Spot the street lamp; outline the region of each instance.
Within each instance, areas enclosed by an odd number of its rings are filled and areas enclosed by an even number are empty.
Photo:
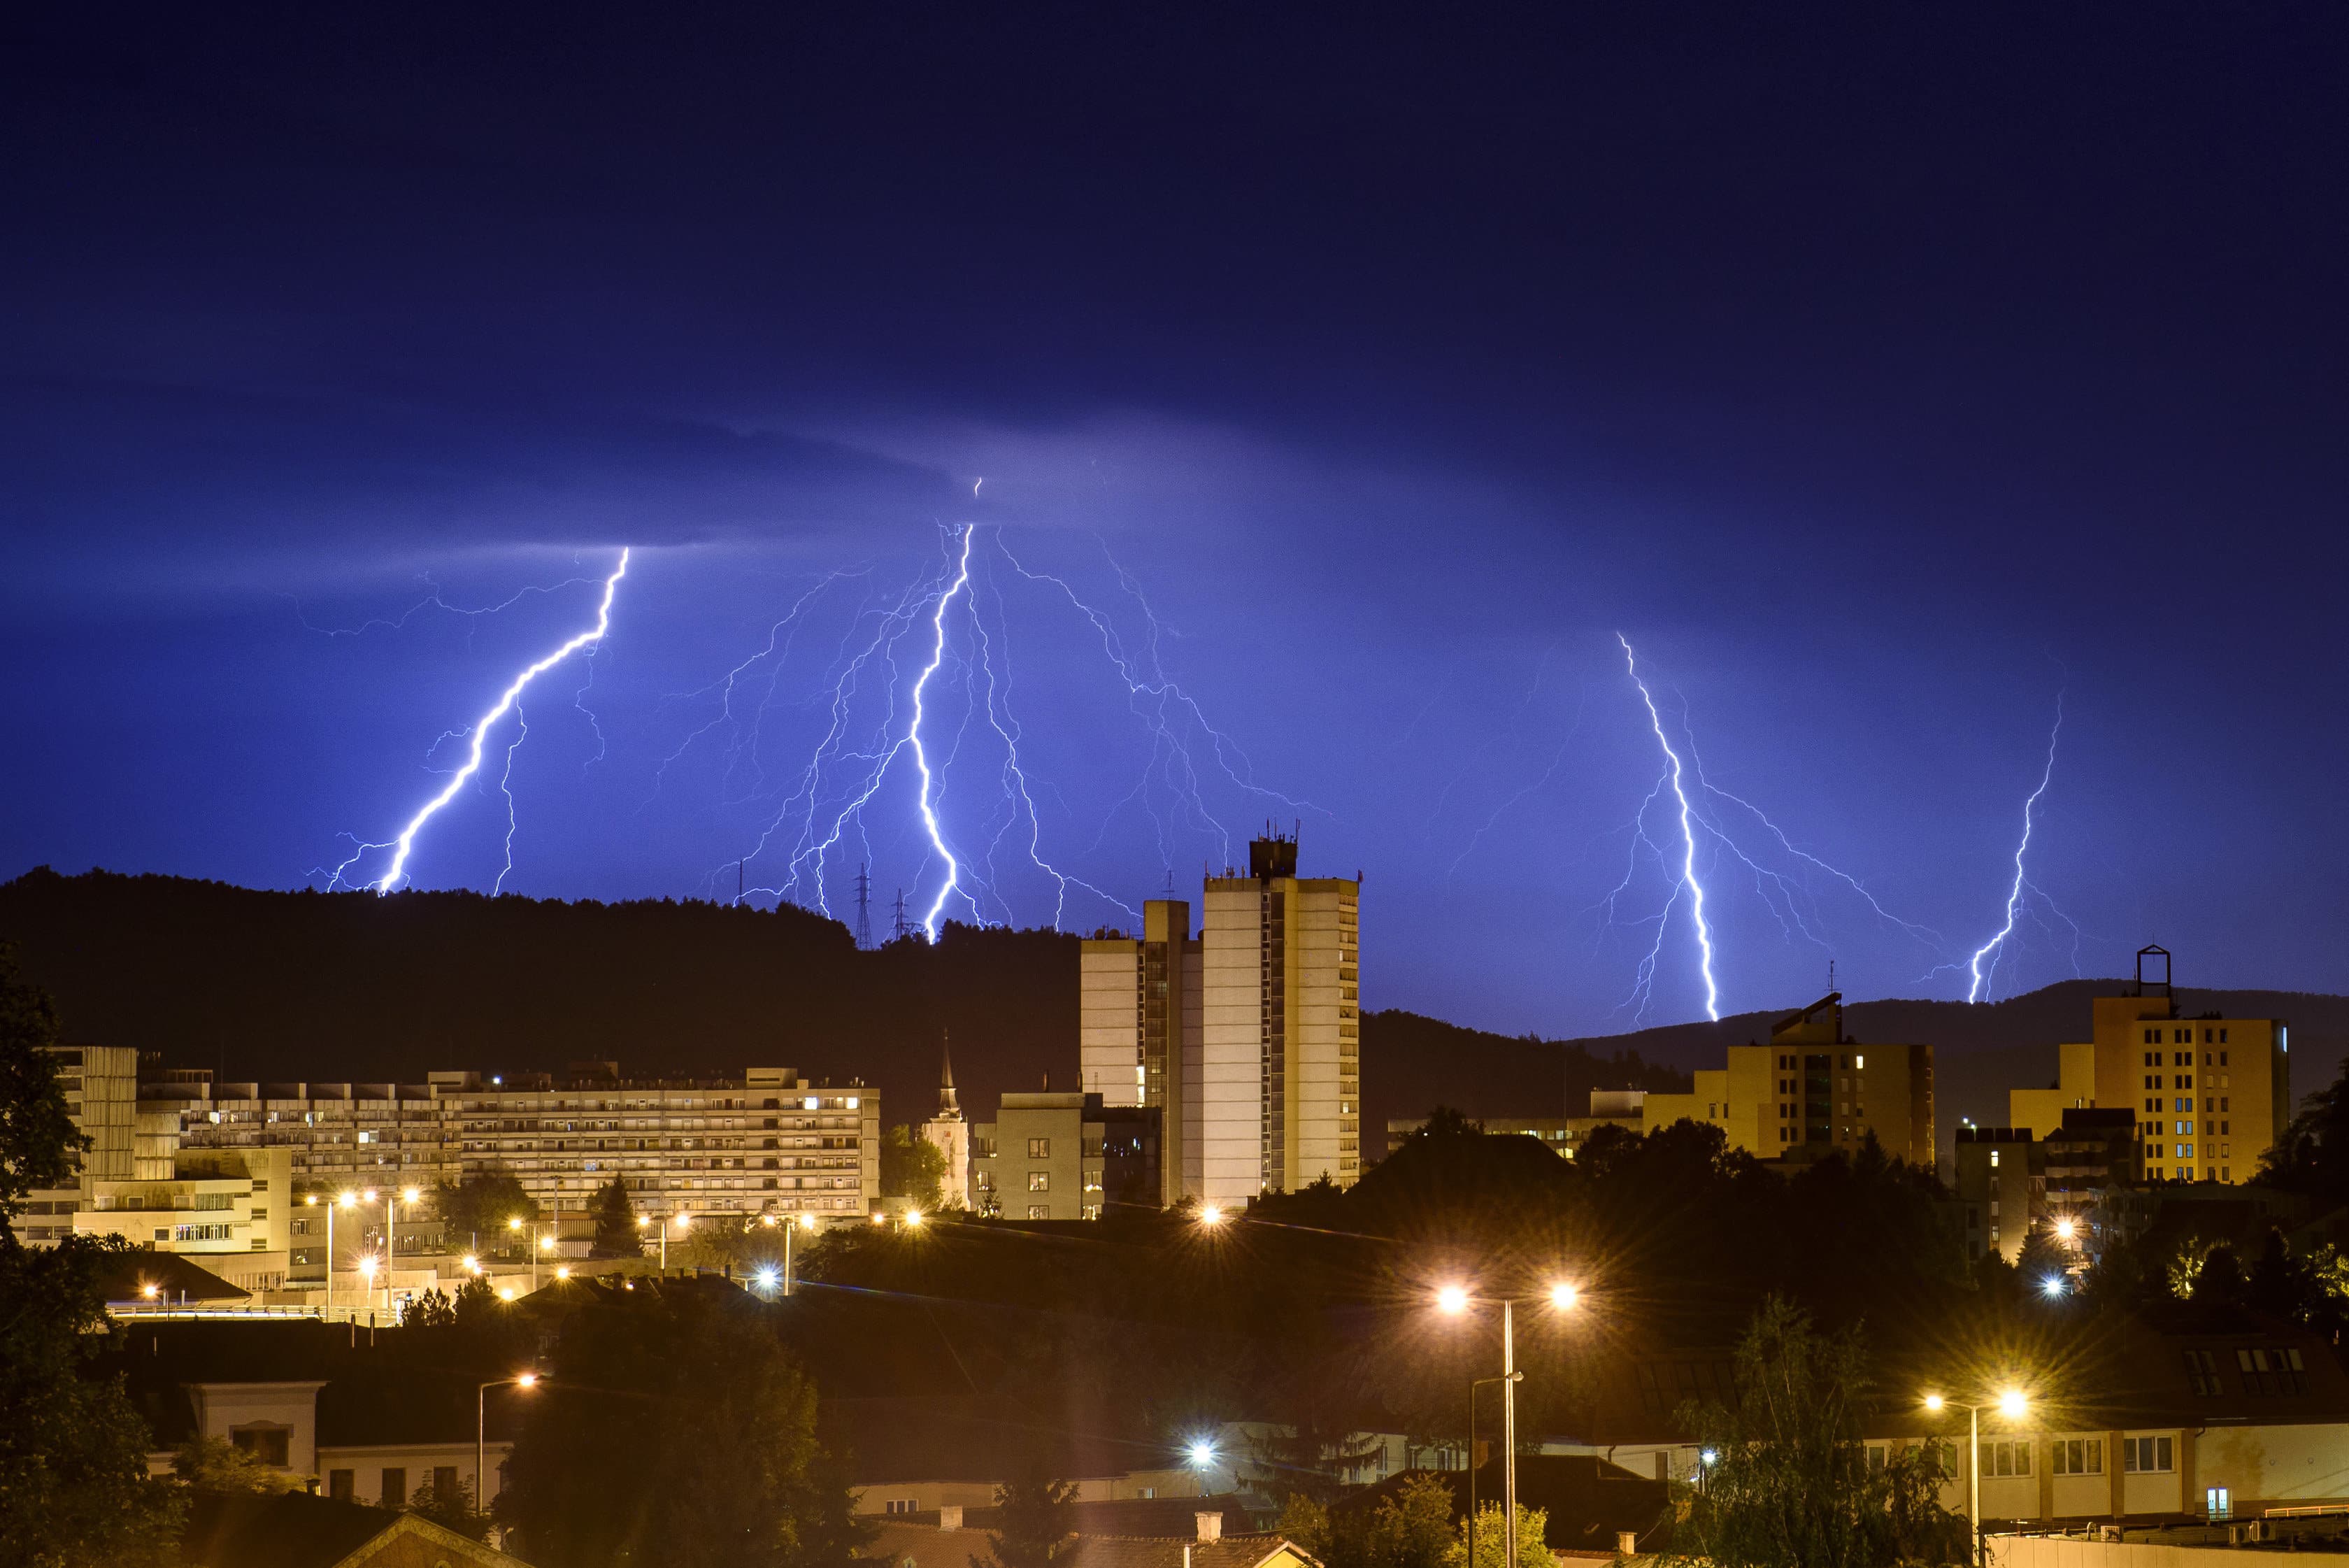
[[[1195,1440],[1188,1445],[1187,1454],[1190,1464],[1197,1474],[1200,1494],[1203,1498],[1210,1495],[1206,1483],[1206,1474],[1217,1457],[1216,1449],[1211,1441],[1203,1438]]]
[[[542,1232],[538,1225],[534,1221],[529,1227],[533,1244],[530,1250],[531,1255],[533,1287],[533,1293],[539,1287],[539,1254],[549,1248],[550,1241]],[[524,1222],[518,1215],[508,1219],[508,1230],[520,1233],[524,1228]]]
[[[660,1267],[665,1274],[667,1267],[667,1248],[672,1221],[680,1232],[689,1224],[689,1215],[679,1213],[674,1216],[663,1215],[659,1219]],[[639,1228],[647,1228],[654,1223],[653,1217],[639,1215],[636,1222]]]
[[[1518,1300],[1506,1296],[1497,1299],[1502,1311],[1504,1354],[1501,1378],[1504,1393],[1504,1503],[1506,1518],[1506,1568],[1517,1568],[1517,1527],[1516,1505],[1516,1453],[1515,1388],[1520,1376],[1514,1366],[1514,1308]],[[1472,1300],[1465,1286],[1456,1284],[1443,1286],[1437,1293],[1437,1307],[1447,1315],[1461,1315],[1468,1310]],[[1578,1289],[1568,1281],[1555,1282],[1543,1298],[1525,1298],[1529,1305],[1536,1299],[1545,1300],[1555,1311],[1572,1311],[1578,1302]]]
[[[1936,1414],[1951,1407],[1966,1409],[1970,1417],[1970,1446],[1968,1473],[1969,1521],[1978,1562],[1982,1555],[1982,1532],[1979,1488],[1980,1471],[1979,1413],[1984,1408],[1993,1408],[2012,1420],[2024,1414],[2028,1399],[2019,1389],[2007,1388],[1991,1404],[1957,1404],[1938,1394],[1928,1395],[1923,1401],[1926,1409]]]
[[[477,1389],[477,1457],[475,1495],[476,1512],[488,1513],[489,1501],[486,1487],[485,1454],[485,1394],[488,1387],[510,1385],[526,1390],[535,1387],[539,1376],[533,1372],[523,1372],[510,1377],[481,1383]]]
[[[1213,1205],[1206,1205],[1198,1212],[1198,1220],[1202,1226],[1211,1229],[1220,1226],[1224,1222],[1225,1215],[1219,1207]]]

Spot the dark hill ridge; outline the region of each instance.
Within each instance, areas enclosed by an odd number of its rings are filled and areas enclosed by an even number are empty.
[[[948,925],[936,948],[911,941],[859,952],[840,923],[796,908],[770,912],[696,902],[565,903],[455,892],[326,894],[252,890],[208,881],[98,872],[66,877],[42,867],[0,886],[0,940],[18,942],[26,976],[56,992],[71,1037],[160,1050],[172,1064],[213,1067],[230,1079],[415,1082],[435,1068],[556,1069],[574,1060],[616,1059],[636,1075],[735,1072],[749,1064],[781,1065],[879,1088],[890,1120],[920,1120],[935,1105],[939,1033],[950,1029],[966,1112],[985,1117],[1002,1090],[1077,1082],[1076,937]],[[1365,1145],[1382,1151],[1384,1124],[1446,1102],[1479,1116],[1583,1115],[1591,1087],[1683,1086],[1687,1069],[1716,1063],[1724,1045],[1762,1039],[1788,1009],[1564,1043],[1491,1034],[1393,1010],[1364,1016]],[[1939,1052],[1944,1144],[1959,1116],[2003,1120],[2006,1088],[2050,1080],[2058,1041],[2085,1033],[2089,996],[2115,982],[2072,981],[1988,1006],[1905,1000],[1850,1005],[1846,1028],[1863,1041],[1930,1041]],[[2292,1021],[2296,1094],[2329,1082],[2349,1042],[2349,998],[2267,992],[2180,990],[2182,1008]]]

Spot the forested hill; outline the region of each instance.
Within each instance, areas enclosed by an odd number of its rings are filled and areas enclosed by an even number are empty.
[[[171,1064],[214,1068],[224,1079],[417,1082],[432,1069],[559,1069],[571,1061],[616,1059],[631,1075],[733,1072],[756,1064],[877,1086],[889,1120],[920,1120],[935,1108],[941,1032],[950,1032],[958,1085],[968,1114],[988,1116],[1002,1090],[1077,1086],[1077,937],[947,925],[936,947],[910,940],[860,952],[841,923],[793,907],[771,912],[698,902],[566,903],[461,892],[337,893],[258,891],[215,882],[95,871],[67,877],[41,867],[0,887],[0,940],[16,942],[26,976],[56,992],[70,1039],[159,1050]],[[1388,1012],[1364,1019],[1366,1127],[1375,1153],[1387,1117],[1421,1115],[1440,1100],[1485,1115],[1549,1115],[1596,1087],[1683,1082],[1612,1059]]]
[[[841,923],[795,908],[769,912],[697,902],[568,903],[458,892],[340,893],[257,891],[213,882],[98,872],[66,877],[42,867],[0,886],[0,940],[18,943],[26,974],[56,992],[70,1038],[160,1050],[171,1064],[212,1067],[230,1079],[415,1082],[435,1068],[559,1069],[572,1061],[616,1059],[633,1075],[738,1072],[745,1065],[781,1065],[879,1088],[890,1120],[921,1120],[935,1106],[940,1033],[949,1030],[966,1110],[984,1117],[1003,1090],[1077,1085],[1077,938],[948,925],[936,947],[911,940],[860,952]],[[1688,1068],[1718,1064],[1722,1046],[1760,1039],[1788,1008],[1594,1040],[1546,1041],[1487,1033],[1393,1010],[1363,1017],[1364,1152],[1382,1152],[1384,1123],[1446,1102],[1481,1116],[1582,1115],[1591,1087],[1683,1087]],[[1863,1042],[1926,1042],[1937,1046],[1943,1142],[1960,1116],[2002,1120],[2005,1089],[2051,1079],[2056,1042],[2085,1035],[2091,995],[2115,982],[2071,981],[1992,1005],[1888,1000],[1848,1006],[1847,1029]],[[2296,1096],[2330,1082],[2349,1043],[2349,998],[2269,992],[2180,990],[2181,1010],[2290,1019]]]

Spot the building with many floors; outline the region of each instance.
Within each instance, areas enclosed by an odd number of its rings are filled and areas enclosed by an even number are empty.
[[[1027,1220],[1098,1220],[1110,1203],[1154,1208],[1159,1205],[1161,1149],[1158,1112],[1153,1107],[1105,1105],[1097,1093],[1040,1091],[1002,1095],[995,1122],[976,1125],[971,1140],[973,1208],[982,1215]]]
[[[2169,981],[2170,954],[2156,945],[2137,954],[2137,980],[2127,994],[2093,998],[2091,1040],[2061,1044],[2055,1086],[2010,1092],[2010,1123],[2043,1137],[2060,1124],[2067,1108],[2131,1109],[2137,1121],[2137,1176],[2146,1180],[2247,1182],[2292,1116],[2287,1025],[2282,1020],[2227,1018],[2215,1012],[2180,1017]],[[2147,978],[2148,960],[2159,962],[2160,979]]]
[[[79,1179],[71,1186],[29,1192],[12,1228],[21,1243],[46,1246],[75,1233],[78,1215],[91,1207],[97,1182],[129,1180],[141,1173],[139,1158],[138,1054],[129,1048],[97,1045],[48,1047],[76,1128],[91,1141],[80,1157]]]
[[[591,1062],[559,1074],[432,1073],[425,1085],[213,1082],[208,1074],[179,1073],[141,1085],[140,1111],[176,1116],[188,1150],[286,1150],[295,1192],[423,1188],[487,1171],[511,1174],[545,1210],[584,1215],[604,1186],[620,1179],[638,1208],[656,1213],[791,1213],[829,1222],[868,1215],[878,1201],[879,1096],[869,1087],[812,1083],[791,1068],[749,1068],[741,1076],[688,1079],[623,1078],[616,1063]],[[412,1245],[403,1218],[400,1246]]]
[[[1235,1205],[1265,1191],[1295,1190],[1324,1178],[1345,1188],[1361,1175],[1359,881],[1299,877],[1297,838],[1269,835],[1251,842],[1247,873],[1230,868],[1205,882],[1203,927],[1192,936],[1188,903],[1168,899],[1146,903],[1140,937],[1104,932],[1083,943],[1080,1004],[1081,1085],[1109,1106],[1140,1106],[1159,1111],[1163,1150],[1160,1201],[1200,1200]]]

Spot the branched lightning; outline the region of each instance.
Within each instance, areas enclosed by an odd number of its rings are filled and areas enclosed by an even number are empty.
[[[362,857],[372,850],[390,848],[393,856],[383,873],[367,883],[379,893],[389,893],[401,883],[418,833],[480,773],[489,732],[511,710],[516,709],[524,690],[538,677],[577,652],[595,647],[606,635],[618,584],[626,573],[631,552],[624,547],[616,567],[605,580],[595,625],[525,668],[503,689],[495,703],[475,720],[467,731],[450,733],[471,735],[467,758],[440,791],[413,815],[393,841],[358,845],[351,856],[334,869],[329,887],[341,885],[344,875]],[[510,814],[508,870],[511,867],[511,817]]]
[[[2063,720],[2063,694],[2059,691],[2042,779],[2024,802],[2023,832],[2013,855],[2014,872],[2001,929],[1971,955],[1969,966],[1971,981],[1967,1000],[1971,1002],[1981,1000],[2025,904],[2025,892],[2036,893],[2067,924],[2071,920],[2026,877],[2025,857],[2033,831],[2035,807],[2049,787]],[[2075,924],[2075,951],[2078,928]]]
[[[1713,970],[1714,949],[1705,913],[1705,891],[1697,875],[1695,824],[1680,755],[1668,739],[1656,701],[1637,669],[1635,656],[1627,638],[1619,633],[1619,641],[1625,654],[1627,671],[1640,694],[1651,722],[1651,728],[1668,762],[1667,779],[1676,799],[1682,838],[1682,867],[1664,913],[1666,918],[1682,888],[1690,894],[1693,924],[1700,950],[1700,968],[1705,985],[1707,1018],[1719,1022],[1718,987]],[[1642,984],[1652,980],[1655,953],[1643,962]],[[1659,919],[1658,943],[1661,947],[1666,919]]]
[[[763,822],[743,856],[707,873],[702,885],[714,893],[719,877],[738,877],[741,897],[799,902],[831,915],[827,882],[860,846],[870,863],[875,811],[886,790],[908,788],[924,862],[914,879],[926,889],[918,929],[933,940],[958,899],[976,919],[1019,918],[1001,877],[1008,850],[1050,885],[1055,929],[1072,919],[1071,894],[1082,893],[1132,919],[1140,911],[1047,851],[1040,806],[1059,794],[1028,760],[1029,732],[1013,709],[1009,584],[1036,583],[1074,608],[1091,628],[1150,745],[1137,784],[1108,812],[1110,820],[1138,798],[1157,826],[1162,863],[1174,865],[1170,836],[1178,828],[1204,833],[1228,860],[1232,840],[1201,796],[1206,774],[1218,773],[1241,791],[1302,809],[1311,808],[1256,783],[1247,756],[1159,664],[1160,623],[1131,576],[1112,558],[1109,565],[1149,626],[1142,645],[1128,644],[1110,614],[1089,602],[1066,578],[1027,566],[994,530],[983,539],[979,524],[947,528],[944,561],[891,599],[869,601],[854,617],[812,693],[795,699],[779,690],[802,622],[828,585],[870,569],[835,573],[804,592],[771,628],[764,646],[690,698],[718,697],[718,711],[684,737],[660,765],[666,771],[712,731],[725,731],[726,780],[748,785],[726,804],[760,803]],[[812,709],[817,733],[786,784],[766,790],[759,725],[785,701]],[[992,787],[979,790],[978,820],[971,822],[972,752],[993,751]],[[756,867],[771,854],[779,862],[755,887],[735,867]],[[959,682],[963,711],[953,720],[950,682]],[[940,866],[944,881],[930,888],[928,866]]]
[[[961,869],[940,829],[933,802],[934,779],[923,734],[926,689],[945,659],[947,648],[946,617],[949,606],[967,590],[970,578],[969,563],[973,529],[965,524],[955,577],[938,599],[933,619],[935,638],[931,659],[914,683],[911,697],[913,714],[906,732],[920,780],[918,805],[933,849],[946,864],[947,878],[938,889],[922,922],[926,938],[935,943],[938,923],[947,901],[957,889]]]

